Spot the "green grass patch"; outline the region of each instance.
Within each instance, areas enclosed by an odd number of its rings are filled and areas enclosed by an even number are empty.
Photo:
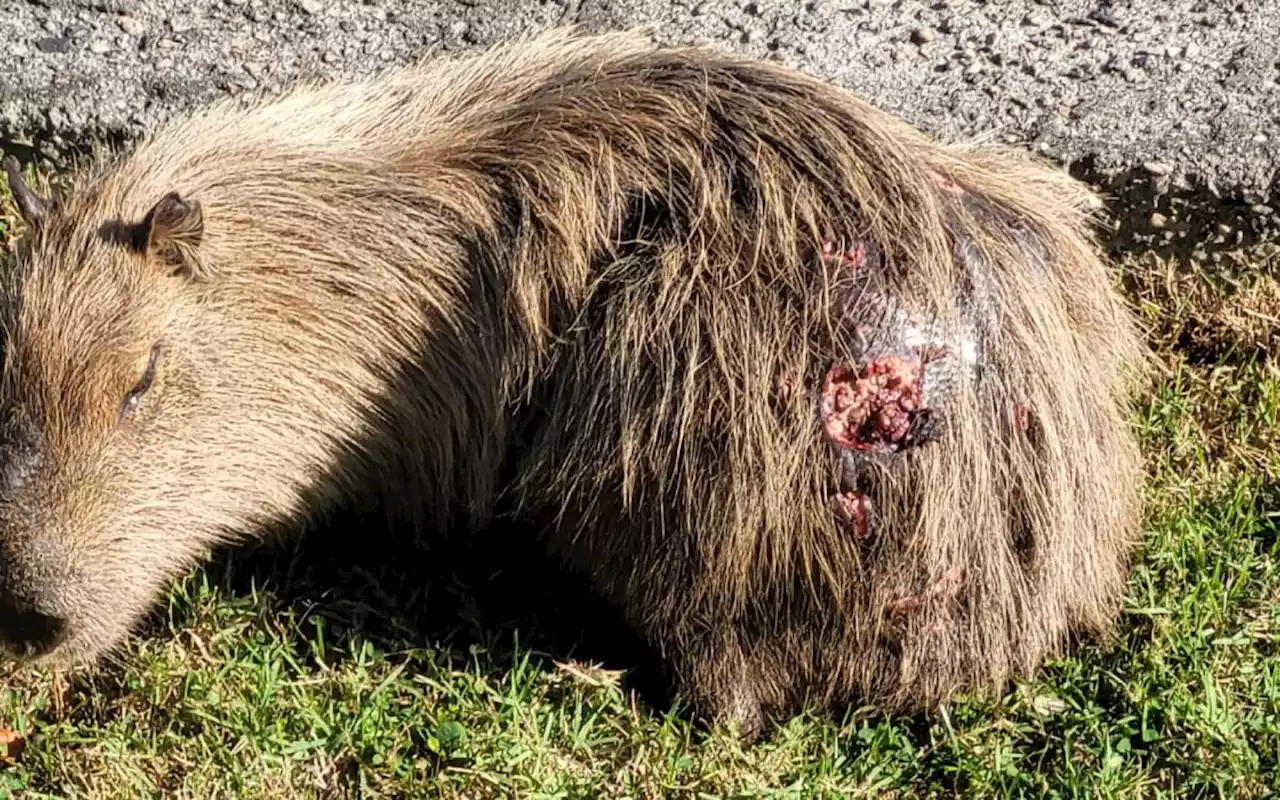
[[[0,724],[26,737],[21,756],[0,767],[0,796],[253,798],[320,797],[718,798],[983,797],[1262,797],[1280,790],[1280,654],[1280,584],[1276,436],[1280,419],[1280,372],[1260,351],[1273,340],[1272,291],[1267,279],[1226,287],[1206,276],[1139,259],[1130,267],[1128,291],[1152,325],[1152,341],[1164,370],[1135,413],[1150,473],[1144,547],[1134,571],[1119,641],[1080,648],[997,701],[956,703],[943,716],[889,719],[856,711],[838,720],[792,719],[751,749],[690,726],[678,712],[648,708],[601,667],[557,663],[518,632],[476,624],[462,586],[439,586],[412,601],[377,595],[378,575],[356,589],[289,577],[288,569],[248,570],[231,555],[187,575],[136,642],[95,672],[70,678],[37,670],[12,674],[0,691]],[[428,631],[388,609],[439,605],[455,620]],[[8,247],[14,231],[12,206],[4,200],[0,244]]]

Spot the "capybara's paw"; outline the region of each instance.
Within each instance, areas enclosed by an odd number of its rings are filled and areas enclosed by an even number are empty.
[[[725,644],[720,646],[699,648],[699,652],[689,658],[681,679],[682,693],[693,708],[695,714],[709,726],[731,732],[744,741],[751,742],[758,738],[764,726],[765,718],[762,699],[743,654],[735,644]]]
[[[764,713],[754,689],[747,681],[743,680],[728,686],[719,687],[716,695],[711,698],[709,718],[712,725],[734,733],[737,737],[746,742],[751,742],[759,738],[764,726]]]

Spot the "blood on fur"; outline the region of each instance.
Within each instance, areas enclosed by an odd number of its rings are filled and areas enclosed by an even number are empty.
[[[857,491],[846,491],[836,494],[833,502],[838,518],[842,524],[855,538],[860,539],[866,538],[869,534],[870,510],[870,502],[864,493]]]
[[[937,579],[918,592],[900,597],[890,602],[886,608],[886,612],[890,618],[898,618],[919,610],[928,603],[939,600],[949,602],[957,596],[963,587],[964,568],[960,566],[954,566]]]
[[[1027,405],[1023,403],[1015,403],[1013,409],[1013,417],[1014,425],[1017,430],[1024,431],[1029,430],[1031,423],[1031,412]]]

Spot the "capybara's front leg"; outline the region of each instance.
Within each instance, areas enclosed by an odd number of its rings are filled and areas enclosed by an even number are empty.
[[[747,741],[756,740],[763,729],[765,714],[764,703],[752,664],[744,649],[735,636],[719,631],[704,634],[694,639],[686,639],[680,643],[680,651],[671,659],[679,691],[696,715],[712,726],[736,730],[737,735]]]

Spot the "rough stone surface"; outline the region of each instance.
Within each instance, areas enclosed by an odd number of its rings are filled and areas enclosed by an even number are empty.
[[[1214,197],[1230,193],[1239,206],[1265,207],[1274,193],[1280,141],[1279,0],[526,0],[2,0],[0,15],[0,143],[32,142],[48,156],[91,138],[128,139],[163,118],[224,93],[277,92],[293,80],[363,74],[437,52],[467,50],[575,21],[592,31],[648,23],[660,42],[712,41],[740,51],[777,59],[847,87],[944,139],[985,135],[1030,146],[1113,188],[1150,183],[1156,197],[1189,185]],[[1144,226],[1157,211],[1148,191],[1146,207],[1137,211]],[[1238,214],[1220,225],[1241,226]]]

